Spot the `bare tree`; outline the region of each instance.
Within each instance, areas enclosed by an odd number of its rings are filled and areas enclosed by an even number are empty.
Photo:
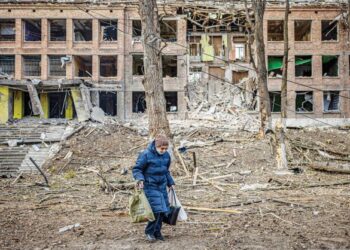
[[[280,144],[279,149],[277,146],[277,162],[278,168],[283,169],[287,169],[288,165],[285,140],[286,119],[287,117],[287,88],[288,66],[289,44],[288,29],[289,11],[290,7],[289,6],[289,0],[286,0],[285,16],[284,21],[284,46],[283,67],[282,74],[281,97],[281,122],[277,124],[276,129],[276,135],[278,136],[278,140]]]
[[[158,11],[156,0],[139,0],[139,12],[142,24],[142,41],[144,49],[144,70],[145,68],[143,84],[145,90],[149,124],[149,136],[153,138],[160,133],[171,137],[171,133],[167,117],[162,74],[161,49],[160,29]]]
[[[264,137],[266,130],[271,130],[272,124],[270,102],[268,91],[267,82],[267,71],[265,55],[264,33],[263,26],[264,16],[266,4],[266,0],[251,0],[252,7],[254,14],[254,25],[252,21],[251,22],[249,11],[247,5],[247,0],[245,0],[246,11],[247,15],[246,15],[248,23],[250,30],[254,31],[255,53],[256,59],[256,63],[251,56],[250,60],[257,73],[257,81],[259,97],[259,109],[261,122],[260,129],[260,135]],[[249,37],[248,44],[249,52],[251,55],[251,49],[250,47],[252,43],[251,37]]]

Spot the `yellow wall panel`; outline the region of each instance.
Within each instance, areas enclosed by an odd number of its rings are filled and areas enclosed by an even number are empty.
[[[8,121],[9,117],[9,97],[10,91],[8,87],[4,86],[0,86],[0,123],[5,123]]]

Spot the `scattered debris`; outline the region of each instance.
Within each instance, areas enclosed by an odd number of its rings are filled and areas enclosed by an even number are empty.
[[[76,223],[76,224],[69,225],[61,228],[59,229],[59,233],[63,233],[67,231],[74,230],[72,229],[78,228],[80,227],[80,223]]]

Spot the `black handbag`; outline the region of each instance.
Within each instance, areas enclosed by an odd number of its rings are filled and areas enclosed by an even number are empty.
[[[176,205],[176,198],[175,200],[175,206],[170,206],[170,212],[163,217],[163,222],[170,225],[176,225],[177,220],[181,207]],[[175,190],[171,189],[172,192],[175,192],[173,191]],[[173,193],[174,195],[175,198],[175,193]]]

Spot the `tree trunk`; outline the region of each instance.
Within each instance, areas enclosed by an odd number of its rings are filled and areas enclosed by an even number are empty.
[[[160,35],[160,29],[158,15],[158,9],[156,0],[139,0],[139,9],[142,25],[142,41],[144,49],[144,78],[143,83],[145,91],[149,124],[149,134],[150,138],[154,138],[158,134],[164,134],[171,138],[171,134],[166,112],[166,103],[164,93],[161,56],[160,48],[161,44]]]
[[[288,28],[289,6],[289,0],[286,0],[286,5],[284,23],[284,46],[283,69],[282,74],[281,97],[281,122],[276,127],[276,133],[279,138],[280,147],[277,151],[277,165],[279,169],[287,169],[288,165],[286,149],[285,138],[286,121],[287,115],[287,88],[288,66],[289,41],[288,34]]]
[[[259,109],[261,122],[260,131],[260,135],[264,136],[266,131],[271,129],[272,124],[271,115],[270,102],[267,85],[267,72],[265,56],[264,34],[263,25],[266,0],[256,0],[252,2],[254,11],[255,19],[255,23],[254,34],[256,46],[257,64],[257,79],[259,98]]]

